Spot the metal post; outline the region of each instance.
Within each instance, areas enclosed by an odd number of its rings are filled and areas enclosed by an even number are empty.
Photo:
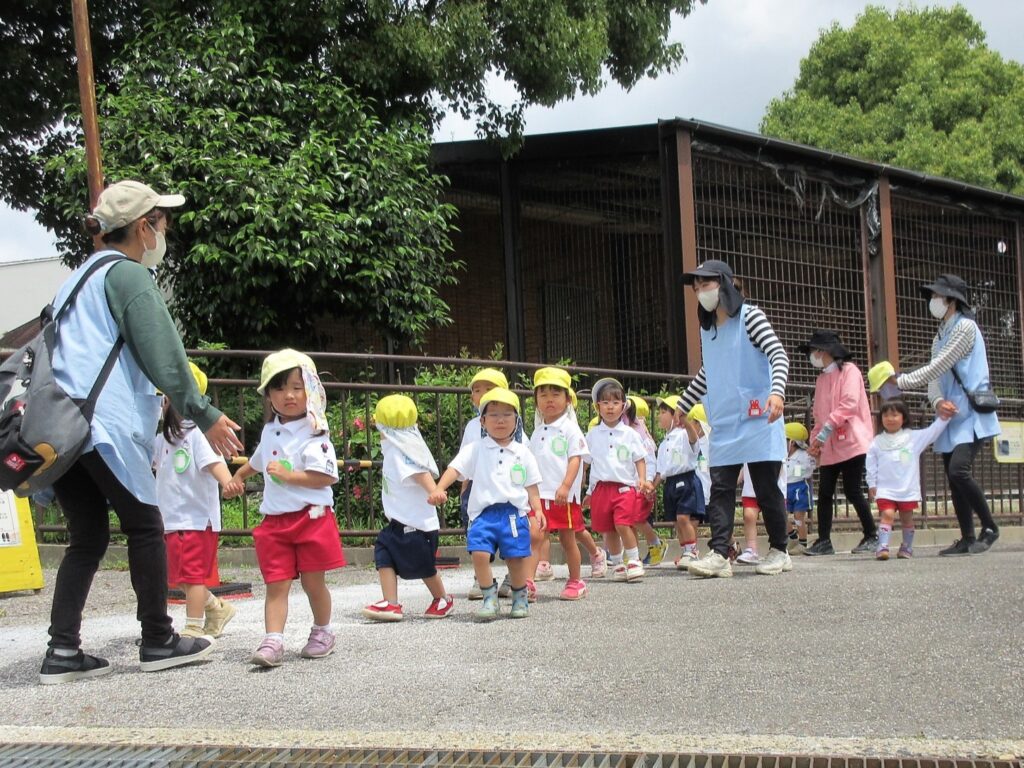
[[[698,264],[697,249],[695,203],[691,139],[689,131],[679,130],[676,135],[677,169],[679,204],[679,224],[681,231],[682,257],[682,269],[684,273],[696,269]],[[688,373],[694,376],[698,373],[702,363],[699,327],[697,320],[697,300],[694,292],[685,289],[683,299],[684,303]]]
[[[881,284],[874,289],[882,309],[880,319],[881,325],[875,328],[878,335],[874,343],[878,344],[878,359],[887,359],[899,371],[899,357],[894,242],[890,180],[885,176],[879,178],[879,201],[881,228],[881,253],[880,270]]]
[[[74,36],[77,62],[80,102],[85,140],[89,195],[90,193],[90,211],[94,207],[103,188],[103,182],[93,66],[87,4],[87,0],[72,0]]]
[[[508,359],[518,361],[525,360],[525,336],[524,332],[521,275],[521,261],[519,253],[519,236],[520,216],[518,184],[513,170],[509,161],[503,160],[499,166],[501,197],[501,212],[504,265],[505,269],[507,354]]]

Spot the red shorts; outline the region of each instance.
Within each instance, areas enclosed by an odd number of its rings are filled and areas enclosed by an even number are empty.
[[[263,520],[253,531],[254,546],[261,572],[266,583],[295,579],[302,573],[324,571],[344,567],[345,561],[338,529],[332,508],[327,506],[323,515],[317,518],[310,518],[308,508],[296,512],[266,515]]]
[[[647,519],[647,514],[641,507],[642,495],[633,487],[602,481],[597,484],[591,499],[591,518],[593,530],[602,533],[614,531],[617,525],[632,526],[639,524]]]
[[[743,509],[760,509],[760,507],[756,497],[749,497],[743,496],[741,500],[741,505]]]
[[[168,583],[176,585],[185,584],[204,584],[212,574],[217,555],[219,534],[208,527],[206,530],[171,531],[164,534],[167,555]]]
[[[640,513],[642,513],[642,518],[639,523],[641,523],[649,521],[651,513],[655,503],[654,498],[650,499],[641,493],[638,493],[640,508]]]
[[[572,502],[562,505],[556,505],[553,500],[541,499],[542,508],[547,520],[547,531],[552,532],[569,529],[581,533],[585,528],[582,508],[579,503]]]
[[[897,511],[901,513],[908,512],[912,512],[917,510],[919,502],[915,501],[894,501],[886,499],[876,499],[876,503],[879,511],[888,511],[893,512]]]

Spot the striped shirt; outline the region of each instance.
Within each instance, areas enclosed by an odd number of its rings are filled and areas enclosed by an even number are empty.
[[[789,358],[763,311],[754,305],[748,303],[745,324],[748,337],[753,345],[764,353],[769,360],[771,373],[771,395],[776,395],[784,399],[788,376]],[[703,364],[700,370],[683,395],[679,406],[685,413],[706,394],[708,389]]]
[[[956,363],[970,355],[976,339],[977,325],[973,321],[959,322],[963,317],[958,313],[940,325],[940,332],[946,324],[956,322],[955,327],[944,345],[928,364],[909,373],[900,374],[897,378],[897,386],[902,390],[910,390],[919,389],[926,384],[928,388],[928,398],[933,406],[944,399],[939,380],[942,375],[953,368]]]

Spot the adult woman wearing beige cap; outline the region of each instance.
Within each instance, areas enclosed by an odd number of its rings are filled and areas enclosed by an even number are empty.
[[[47,684],[100,676],[111,671],[108,662],[80,651],[81,616],[93,578],[109,541],[108,505],[114,509],[127,540],[130,572],[142,630],[140,665],[143,671],[155,671],[193,662],[209,654],[213,646],[207,639],[178,637],[166,612],[167,570],[162,526],[151,469],[153,445],[160,409],[159,388],[182,415],[198,424],[218,452],[231,457],[242,448],[233,431],[239,428],[198,393],[180,337],[148,269],[158,265],[166,252],[165,232],[170,221],[170,210],[185,203],[181,195],[160,195],[141,182],[121,181],[105,189],[85,225],[90,233],[101,236],[105,247],[89,257],[58,291],[53,307],[61,308],[81,281],[72,303],[62,316],[52,364],[56,380],[70,396],[85,398],[107,362],[111,365],[95,407],[90,442],[82,456],[53,486],[67,522],[70,540],[57,576],[51,612],[50,644],[40,671],[40,682]]]

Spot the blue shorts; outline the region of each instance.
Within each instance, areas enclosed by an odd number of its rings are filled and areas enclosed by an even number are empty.
[[[499,551],[503,559],[529,557],[531,553],[529,518],[512,504],[503,503],[488,506],[471,522],[467,534],[467,548],[468,552],[483,551],[493,555]]]
[[[666,478],[663,491],[664,513],[664,518],[669,521],[674,521],[680,516],[686,515],[695,520],[702,521],[706,519],[706,514],[702,482],[694,470],[674,475]]]
[[[425,579],[436,575],[436,555],[439,538],[438,531],[422,531],[395,521],[391,521],[378,535],[374,549],[375,568],[379,569],[384,568],[392,568],[402,579]]]
[[[806,512],[810,511],[813,505],[813,498],[808,480],[800,480],[787,484],[786,505],[787,512],[791,513],[800,512]]]

